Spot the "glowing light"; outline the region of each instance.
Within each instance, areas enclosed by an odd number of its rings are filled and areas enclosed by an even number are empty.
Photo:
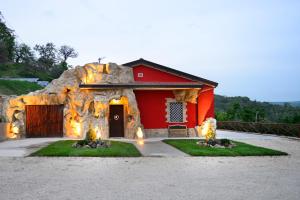
[[[12,130],[12,133],[17,134],[19,133],[19,128],[15,126],[13,126],[11,130]]]
[[[144,140],[138,140],[137,143],[139,145],[144,145]]]
[[[81,135],[81,126],[80,122],[78,122],[74,120],[71,121],[71,126],[73,129],[74,136],[78,136],[77,137]]]
[[[116,104],[117,105],[128,105],[128,99],[126,97],[122,96],[119,98],[115,98],[111,100],[110,100],[109,104],[112,105]]]
[[[17,138],[17,135],[13,134],[12,134],[8,135],[9,140],[10,139],[14,139]]]
[[[93,81],[93,75],[90,73],[88,73],[85,77],[84,83],[89,84],[87,83],[92,83]]]
[[[8,138],[12,139],[17,138],[17,134],[19,134],[19,127],[15,126],[16,125],[11,125],[10,131],[8,131],[9,129],[8,125],[6,128],[7,135],[7,139]]]
[[[120,100],[116,99],[112,99],[110,102],[110,104],[114,105],[115,104],[121,104],[121,100],[119,99]]]
[[[201,127],[201,133],[203,137],[204,135],[207,141],[211,139],[215,139],[216,137],[216,120],[212,118],[208,118],[205,122],[204,121]]]
[[[101,135],[102,136],[100,131],[98,127],[95,127],[94,129],[96,133],[96,137],[97,139],[101,139]]]
[[[136,133],[136,134],[138,138],[139,139],[143,139],[143,135],[144,135],[141,128],[139,126]]]
[[[203,136],[206,136],[207,133],[209,128],[209,123],[205,123],[202,129],[202,132],[201,132]]]
[[[144,135],[141,128],[139,126],[136,133],[137,139],[138,137],[137,144],[142,145],[144,145],[144,139],[143,141]]]

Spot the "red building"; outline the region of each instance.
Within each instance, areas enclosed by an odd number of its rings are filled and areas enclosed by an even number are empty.
[[[173,125],[183,125],[188,128],[188,132],[191,136],[195,135],[194,128],[202,123],[207,118],[214,117],[214,89],[218,84],[218,83],[196,76],[183,72],[155,63],[142,59],[123,64],[124,65],[133,68],[134,78],[136,85],[142,85],[153,86],[145,89],[145,87],[137,88],[134,91],[140,112],[141,122],[143,124],[145,132],[147,136],[167,136],[169,127]],[[197,93],[196,102],[180,102],[175,99],[174,91],[178,90],[183,91],[193,89],[199,89]]]
[[[134,138],[142,136],[150,137],[157,136],[196,136],[197,132],[195,127],[202,124],[204,120],[210,117],[214,117],[214,89],[218,83],[142,59],[120,65],[113,63],[108,64],[90,63],[65,71],[59,78],[51,82],[45,89],[7,100],[5,108],[6,117],[10,122],[10,138],[23,137],[52,137],[62,136],[80,138],[84,138],[89,129],[94,129],[97,134],[103,138],[117,137]],[[145,134],[140,134],[143,128]]]

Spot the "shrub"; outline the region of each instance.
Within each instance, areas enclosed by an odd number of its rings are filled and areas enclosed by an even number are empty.
[[[79,140],[77,143],[78,145],[83,146],[88,144],[88,141],[86,140]]]
[[[86,134],[86,140],[89,141],[96,141],[97,137],[97,134],[95,130],[91,128],[89,128],[88,132]]]
[[[220,145],[227,147],[231,144],[230,140],[226,139],[220,139]]]
[[[214,146],[218,143],[213,139],[209,139],[207,142],[207,145]]]

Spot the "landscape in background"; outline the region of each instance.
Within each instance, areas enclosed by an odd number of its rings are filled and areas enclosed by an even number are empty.
[[[293,124],[300,123],[300,109],[299,105],[295,104],[295,102],[285,102],[280,104],[272,102],[262,102],[251,100],[247,97],[228,97],[219,95],[215,95],[215,105],[216,117],[218,121],[231,121],[254,122],[264,122],[271,123],[269,122],[281,123],[289,123]]]
[[[283,105],[288,104],[295,107],[300,107],[300,101],[292,101],[290,102],[270,102],[271,104],[278,105]]]
[[[19,95],[44,88],[37,83],[24,81],[12,80],[2,80],[6,78],[38,78],[39,81],[50,81],[60,76],[63,71],[71,67],[73,67],[67,63],[68,59],[77,57],[78,53],[71,46],[65,45],[57,47],[51,42],[44,44],[36,44],[33,48],[24,43],[18,42],[16,38],[16,32],[6,25],[4,18],[0,12],[0,15],[0,86],[0,95]],[[216,120],[221,121],[260,122],[286,123],[295,124],[300,123],[300,101],[292,102],[262,102],[251,100],[247,97],[228,97],[219,95],[215,95],[215,106]]]

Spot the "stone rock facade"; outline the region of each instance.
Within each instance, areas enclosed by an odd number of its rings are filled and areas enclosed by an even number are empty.
[[[83,66],[77,66],[76,68],[67,70],[57,79],[53,80],[46,88],[20,96],[11,96],[4,99],[2,103],[2,112],[6,121],[10,123],[10,130],[8,136],[10,138],[21,138],[26,136],[25,129],[26,118],[25,109],[26,105],[64,105],[64,137],[81,138],[85,137],[86,132],[90,126],[98,131],[102,138],[109,138],[109,127],[108,123],[109,111],[109,106],[113,100],[119,100],[124,106],[125,116],[125,138],[136,138],[137,127],[141,127],[140,119],[140,115],[134,93],[132,89],[114,89],[92,90],[80,89],[79,85],[83,83],[90,84],[130,83],[134,81],[132,70],[131,68],[122,66],[112,63],[106,64],[90,63]]]
[[[198,89],[190,89],[186,90],[187,89],[183,90],[173,90],[173,93],[175,97],[176,101],[184,102],[197,103],[197,98],[200,90]]]
[[[146,138],[164,137],[169,137],[169,130],[166,128],[162,129],[144,129],[144,133]],[[198,133],[196,128],[189,128],[187,129],[188,137],[197,137]]]

